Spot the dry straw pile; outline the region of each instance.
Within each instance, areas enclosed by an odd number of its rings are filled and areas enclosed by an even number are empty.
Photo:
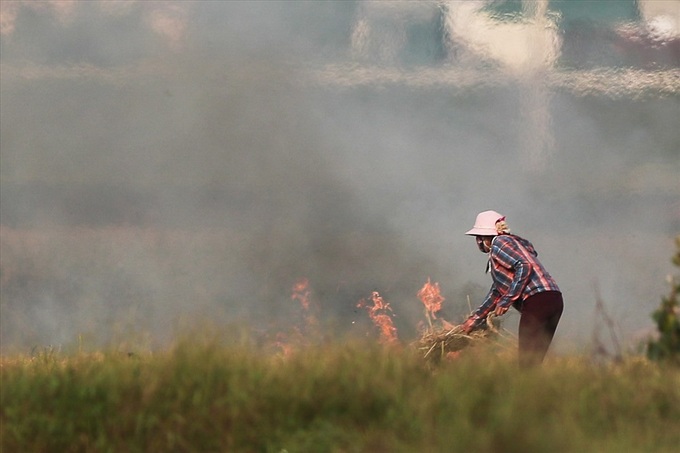
[[[507,343],[506,341],[501,342],[495,341],[508,336],[509,333],[501,330],[499,323],[493,324],[491,317],[487,317],[486,328],[476,330],[467,334],[462,331],[462,326],[456,326],[439,330],[429,329],[423,333],[421,337],[416,343],[416,348],[424,353],[424,358],[435,363],[445,359],[455,359],[461,352],[467,348],[485,345]]]

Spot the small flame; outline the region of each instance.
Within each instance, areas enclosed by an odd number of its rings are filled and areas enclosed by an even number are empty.
[[[443,328],[448,329],[453,328],[453,325],[441,317],[441,314],[438,319],[437,313],[442,310],[442,304],[445,299],[441,296],[439,284],[436,282],[432,283],[429,277],[427,281],[417,294],[418,298],[421,300],[425,307],[425,315],[429,326],[429,330],[435,330],[433,324],[433,320],[438,320]]]
[[[281,332],[277,333],[274,346],[279,349],[284,357],[288,357],[297,349],[302,346],[308,346],[310,341],[319,337],[318,320],[314,313],[314,306],[312,298],[312,292],[308,278],[299,278],[293,285],[291,289],[291,300],[299,302],[301,308],[302,324],[293,325],[288,333]]]
[[[291,299],[293,300],[297,300],[301,303],[303,310],[308,310],[310,305],[311,291],[309,287],[309,281],[305,278],[301,278],[293,285]]]
[[[312,292],[310,288],[309,280],[306,278],[301,278],[293,285],[291,299],[299,301],[302,308],[302,314],[304,321],[306,331],[313,333],[318,323],[316,316],[312,313],[312,297],[311,299]]]
[[[280,332],[276,336],[275,343],[274,341],[274,346],[279,349],[283,357],[290,357],[295,350],[293,345],[288,335]],[[298,334],[297,328],[292,334]]]
[[[373,304],[372,306],[368,306],[368,302],[364,299],[360,300],[356,307],[363,307],[367,308],[370,318],[375,326],[379,328],[380,332],[380,341],[384,344],[393,344],[398,343],[397,330],[392,321],[392,310],[389,303],[384,300],[376,290],[372,294],[371,300]]]
[[[445,299],[441,296],[438,282],[432,283],[429,277],[427,281],[417,294],[418,298],[423,302],[427,312],[433,319],[437,319],[436,313],[442,309],[442,303]]]

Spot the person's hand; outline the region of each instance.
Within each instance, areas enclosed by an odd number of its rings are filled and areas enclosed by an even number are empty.
[[[507,306],[503,306],[497,305],[494,312],[496,316],[501,316],[505,314],[509,309],[511,307]]]
[[[468,318],[464,323],[462,326],[462,330],[465,334],[469,334],[474,328],[477,321],[473,318]]]

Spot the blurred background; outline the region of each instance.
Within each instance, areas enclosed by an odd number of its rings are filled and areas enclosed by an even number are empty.
[[[490,285],[485,258],[465,233],[480,211],[491,209],[504,213],[513,232],[530,240],[564,292],[566,309],[554,343],[558,351],[584,350],[609,328],[596,309],[598,299],[613,321],[619,344],[632,345],[653,328],[650,315],[666,292],[674,237],[680,230],[680,0],[572,1],[229,1],[51,1],[3,1],[0,11],[0,350],[9,351],[87,340],[97,345],[135,339],[151,347],[166,345],[181,328],[209,321],[230,330],[244,325],[264,335],[304,322],[290,288],[305,278],[320,322],[331,336],[366,335],[372,328],[356,302],[377,290],[392,306],[400,339],[413,339],[425,317],[416,293],[429,278],[441,284],[444,318],[457,323],[481,302]],[[504,324],[512,331],[519,315],[510,313]]]

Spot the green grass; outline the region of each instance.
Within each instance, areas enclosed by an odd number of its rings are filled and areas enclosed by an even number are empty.
[[[65,354],[45,353],[33,357],[3,356],[1,363],[1,452],[314,452],[567,452],[676,451],[680,441],[680,370],[635,357],[618,364],[595,366],[577,357],[553,358],[537,370],[519,371],[511,354],[500,354],[480,347],[472,348],[459,359],[431,368],[411,347],[388,348],[366,343],[340,343],[298,350],[284,358],[249,345],[231,346],[213,340],[182,341],[167,351],[129,356],[115,351]]]

